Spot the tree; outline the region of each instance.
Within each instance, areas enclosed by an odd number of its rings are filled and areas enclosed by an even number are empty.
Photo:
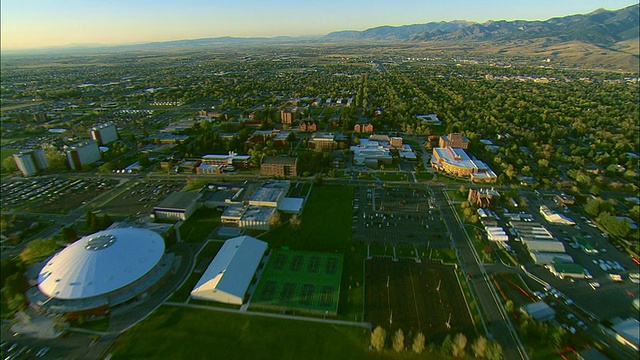
[[[493,340],[494,341],[491,341],[487,347],[485,354],[485,358],[488,360],[501,360],[503,351],[502,347],[497,341]]]
[[[465,186],[463,185],[461,185],[459,189],[460,194],[464,196],[468,195],[467,194],[467,190]]]
[[[415,353],[420,354],[424,351],[425,347],[425,336],[420,332],[419,332],[415,335],[413,344],[412,349]]]
[[[275,211],[270,217],[269,219],[269,223],[270,227],[276,227],[280,225],[281,223],[281,216],[279,211]]]
[[[314,178],[313,180],[313,184],[316,185],[322,185],[323,182],[322,175],[321,173],[317,173]]]
[[[66,168],[67,160],[65,154],[55,150],[45,151],[45,157],[46,157],[49,164],[49,168],[53,170]]]
[[[404,335],[402,330],[398,329],[395,333],[393,339],[393,349],[397,352],[402,352],[404,349]]]
[[[66,243],[70,243],[73,242],[78,239],[78,236],[74,228],[70,226],[68,227],[64,226],[66,227],[63,227],[61,233],[62,241]]]
[[[461,333],[457,333],[453,340],[452,347],[452,355],[455,357],[460,357],[464,355],[466,346],[467,344],[467,339],[465,335]]]
[[[2,167],[8,172],[14,172],[18,170],[17,166],[13,157],[14,156],[8,156],[4,158],[2,162]]]
[[[453,342],[450,334],[447,334],[441,345],[441,354],[446,357],[450,355],[452,351]]]
[[[507,300],[505,303],[504,307],[507,312],[512,312],[514,308],[514,304],[512,300]]]
[[[11,275],[6,278],[4,286],[2,290],[2,294],[4,298],[7,303],[8,307],[11,311],[20,310],[24,309],[26,306],[26,298],[24,295],[24,293],[27,289],[29,285],[26,277],[23,272],[18,272]]]
[[[297,214],[293,214],[290,219],[289,221],[292,228],[293,228],[296,230],[300,227],[301,223],[301,219],[300,218]]]
[[[473,352],[475,358],[484,358],[485,356],[488,345],[488,340],[483,336],[479,336],[476,340],[471,346],[471,348]]]
[[[381,326],[377,326],[374,330],[371,335],[371,344],[375,350],[380,351],[384,348],[385,343],[386,339],[386,332]]]

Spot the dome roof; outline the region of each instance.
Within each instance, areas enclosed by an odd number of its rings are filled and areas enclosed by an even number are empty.
[[[135,228],[117,228],[94,233],[82,238],[63,249],[53,256],[41,270],[38,277],[38,286],[41,292],[50,297],[54,297],[58,299],[82,299],[102,295],[124,287],[141,278],[156,266],[164,254],[165,246],[163,238],[158,234],[150,230]]]

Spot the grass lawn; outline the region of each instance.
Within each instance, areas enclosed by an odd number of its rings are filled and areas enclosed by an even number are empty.
[[[343,252],[349,249],[352,242],[350,236],[352,211],[351,204],[353,197],[353,188],[349,187],[324,185],[325,186],[314,186],[301,216],[301,225],[297,230],[286,224],[264,234],[260,239],[268,242],[271,248],[286,246],[296,250],[335,251]]]
[[[434,175],[432,173],[426,172],[416,172],[415,177],[420,181],[427,181],[433,179]]]
[[[418,355],[408,350],[398,354],[390,348],[391,333],[387,335],[387,347],[381,352],[369,351],[370,331],[365,328],[253,316],[237,313],[231,313],[166,306],[162,306],[148,318],[129,331],[119,336],[107,352],[113,354],[112,359],[279,359],[413,359],[427,358],[435,360],[450,359],[450,356],[441,356],[439,346],[427,348],[423,354]],[[411,338],[405,333],[405,347],[411,348]]]
[[[279,319],[203,310],[163,306],[146,320],[118,338],[110,350],[114,354],[113,359],[259,359],[360,359],[366,357],[368,353],[369,330],[364,328]]]
[[[260,236],[261,240],[268,242],[271,249],[286,246],[294,250],[306,250],[343,253],[344,257],[338,316],[344,319],[354,321],[362,321],[363,298],[363,262],[366,255],[366,247],[364,243],[352,241],[351,234],[353,187],[339,186],[324,185],[314,186],[301,216],[302,223],[297,230],[286,224],[279,227]]]
[[[374,175],[383,181],[407,181],[407,174],[402,173],[390,172],[385,172],[381,173],[379,172]]]
[[[210,209],[203,208],[195,211],[190,218],[183,223],[179,230],[182,236],[182,240],[186,242],[200,242],[204,241],[207,235],[216,227],[220,225],[220,212]]]
[[[190,275],[183,285],[177,290],[174,293],[169,299],[169,301],[176,302],[183,302],[187,300],[189,296],[191,291],[198,281],[202,275],[202,273],[194,273],[196,272],[190,274]],[[222,246],[224,242],[210,241],[204,247],[199,253],[196,259],[196,264],[200,263],[201,259],[206,258],[210,261],[213,259]],[[208,264],[203,268],[203,272],[206,268]]]

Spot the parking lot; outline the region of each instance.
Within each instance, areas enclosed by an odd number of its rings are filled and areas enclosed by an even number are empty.
[[[353,238],[361,241],[388,244],[407,244],[434,247],[451,247],[447,234],[438,209],[433,205],[430,193],[422,189],[418,190],[400,187],[361,187],[354,191],[352,228],[353,232]]]
[[[0,190],[0,195],[2,199],[2,209],[20,210],[47,213],[65,213],[75,209],[114,187],[119,181],[111,179],[72,179],[54,177],[41,179],[7,181],[2,183]]]
[[[184,181],[153,180],[143,181],[141,180],[128,185],[115,197],[101,207],[102,211],[110,214],[125,215],[138,215],[148,213],[158,204],[166,198],[170,194],[183,188],[185,185]]]
[[[556,206],[551,200],[530,196],[528,206],[519,210],[533,215],[534,220],[546,227],[553,235],[565,245],[566,253],[572,257],[576,263],[585,268],[593,277],[592,279],[560,279],[542,267],[526,264],[528,270],[542,279],[563,294],[563,299],[570,299],[574,306],[579,306],[601,319],[610,319],[614,317],[625,318],[631,316],[637,316],[637,311],[632,305],[633,299],[639,296],[640,289],[638,284],[631,281],[628,275],[640,272],[640,266],[632,261],[631,257],[611,244],[599,229],[580,213],[579,205],[571,206],[567,208]],[[546,205],[572,219],[577,225],[564,225],[548,223],[538,211],[539,205]],[[580,237],[594,249],[588,252],[574,240]],[[521,244],[510,242],[520,253],[525,251]],[[597,281],[599,286],[589,285]]]

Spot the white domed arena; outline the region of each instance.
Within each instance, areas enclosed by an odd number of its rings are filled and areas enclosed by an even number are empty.
[[[115,228],[94,233],[80,239],[61,250],[48,260],[39,273],[37,280],[37,288],[32,288],[28,295],[32,305],[47,312],[60,313],[93,313],[97,315],[108,313],[112,307],[134,299],[144,293],[168,273],[173,259],[165,257],[165,245],[163,237],[150,230],[135,228]]]

